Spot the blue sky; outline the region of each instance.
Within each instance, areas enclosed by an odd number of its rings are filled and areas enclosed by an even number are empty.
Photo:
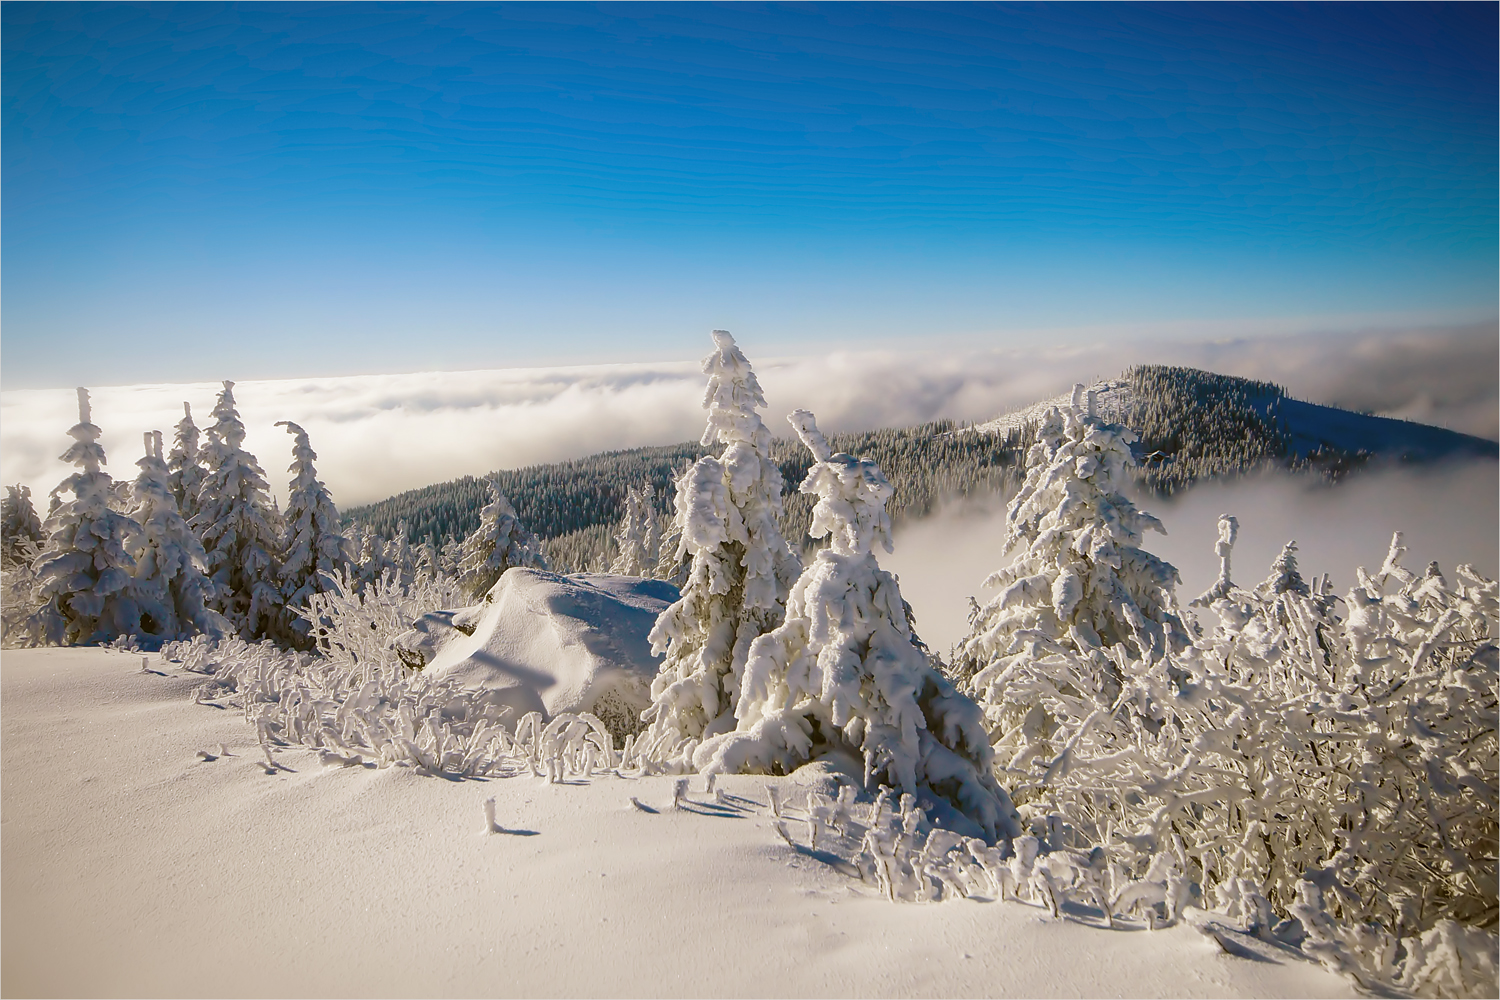
[[[3,242],[0,246],[0,377],[6,387],[292,376],[697,357],[711,327],[727,327],[762,355],[860,341],[1014,345],[1155,325],[1193,333],[1453,322],[1494,317],[1497,297],[1496,5],[1175,5],[155,5],[7,3],[3,17]]]

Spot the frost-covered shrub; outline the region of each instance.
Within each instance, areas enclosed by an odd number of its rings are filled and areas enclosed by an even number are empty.
[[[141,528],[130,551],[135,563],[134,582],[143,612],[142,630],[155,637],[173,639],[201,632],[217,636],[232,630],[228,622],[206,605],[213,589],[204,574],[205,554],[200,543],[181,516],[171,487],[170,473],[162,454],[162,441],[159,431],[145,434],[146,455],[136,463],[140,471],[133,487],[136,506],[133,516]]]
[[[787,773],[828,749],[852,752],[863,759],[866,787],[881,785],[947,802],[978,825],[988,839],[1020,833],[1014,808],[991,774],[993,760],[980,708],[954,688],[914,644],[896,578],[879,567],[872,546],[891,548],[889,518],[884,507],[892,489],[874,463],[830,452],[810,413],[799,409],[790,419],[816,460],[800,489],[819,498],[813,513],[812,536],[831,538],[792,587],[783,624],[752,642],[734,711],[736,729],[705,740],[693,756],[695,767],[709,774],[742,772]]]
[[[213,411],[215,422],[208,430],[208,443],[200,454],[208,471],[199,488],[198,509],[190,524],[203,540],[208,576],[215,586],[214,606],[244,638],[285,638],[290,622],[285,612],[279,578],[278,556],[281,543],[281,520],[271,501],[265,476],[254,455],[243,449],[245,430],[235,406],[232,381],[225,381]]]
[[[75,442],[60,458],[82,470],[68,477],[53,491],[55,496],[71,489],[75,499],[56,505],[43,528],[48,538],[33,567],[36,574],[36,599],[41,607],[32,621],[31,641],[52,644],[75,644],[107,641],[141,631],[141,610],[133,577],[136,565],[130,553],[141,528],[134,520],[113,510],[114,482],[101,468],[107,458],[98,440],[101,430],[92,423],[87,389],[78,388],[80,422],[68,431]]]
[[[489,503],[483,508],[479,527],[464,540],[459,568],[460,579],[471,597],[478,598],[490,590],[506,570],[514,566],[547,569],[538,539],[520,523],[513,507],[492,479],[487,484],[489,491]]]
[[[735,729],[734,711],[751,642],[783,622],[787,594],[802,567],[778,530],[783,480],[770,455],[771,435],[756,411],[767,404],[750,364],[727,331],[713,331],[715,350],[704,359],[703,370],[710,377],[703,404],[710,412],[702,444],[723,443],[720,456],[704,456],[687,469],[676,482],[676,561],[692,560],[679,600],[663,612],[651,634],[654,653],[666,655],[652,688],[653,703],[645,715],[648,737],[661,752],[690,760],[692,744]]]
[[[1262,912],[1298,918],[1308,936],[1303,950],[1333,967],[1365,980],[1468,995],[1494,994],[1494,977],[1473,979],[1477,967],[1453,934],[1430,936],[1444,921],[1492,930],[1496,913],[1497,585],[1463,566],[1452,584],[1434,565],[1420,578],[1400,566],[1400,535],[1376,577],[1361,570],[1341,619],[1329,588],[1307,586],[1296,566],[1294,544],[1283,549],[1266,581],[1250,591],[1234,586],[1228,568],[1234,522],[1221,520],[1221,579],[1206,596],[1221,625],[1184,652],[1143,665],[1120,656],[1122,690],[1107,710],[1055,701],[1050,706],[1070,739],[1056,753],[1006,775],[1035,825],[1049,831],[1050,846],[1102,847],[1124,886],[1145,879],[1169,848],[1177,858],[1175,878],[1200,885],[1203,896],[1247,916]]]

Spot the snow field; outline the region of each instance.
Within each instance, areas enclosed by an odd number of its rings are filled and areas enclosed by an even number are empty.
[[[1108,931],[1031,906],[963,901],[896,907],[826,862],[786,847],[771,825],[769,786],[795,807],[809,779],[719,775],[713,796],[692,776],[683,809],[671,809],[675,777],[622,779],[606,775],[556,786],[532,777],[479,781],[438,780],[411,769],[326,766],[314,751],[278,748],[274,776],[261,766],[253,729],[237,714],[191,703],[200,680],[133,653],[77,648],[5,651],[0,690],[3,701],[3,992],[8,995],[571,995],[1352,996],[1351,985],[1294,954],[1270,951],[1260,960],[1237,959],[1191,928]],[[485,835],[483,806],[492,797],[501,833]],[[715,808],[718,790],[753,807]],[[1268,949],[1250,939],[1229,936],[1231,948]],[[793,838],[805,846],[805,825],[793,820]]]

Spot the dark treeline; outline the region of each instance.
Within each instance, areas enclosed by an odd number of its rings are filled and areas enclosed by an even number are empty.
[[[1131,400],[1128,423],[1139,436],[1140,479],[1156,494],[1170,494],[1202,479],[1248,471],[1287,455],[1287,436],[1278,408],[1286,392],[1279,385],[1184,368],[1150,365],[1135,367],[1128,372]]]
[[[601,568],[611,557],[611,532],[621,516],[626,489],[646,483],[657,494],[659,511],[670,513],[675,479],[685,467],[710,451],[694,442],[602,453],[575,460],[493,473],[498,485],[511,500],[521,520],[542,539],[550,563],[566,571]],[[896,489],[889,506],[894,521],[927,513],[944,497],[1003,491],[1014,481],[1019,457],[1015,442],[984,435],[952,434],[955,425],[949,420],[910,427],[829,436],[833,448],[876,460]],[[483,478],[464,478],[406,492],[369,506],[348,509],[344,516],[390,538],[404,519],[412,542],[429,540],[439,547],[446,538],[462,537],[474,529],[486,496]],[[805,540],[814,500],[796,492],[813,460],[797,440],[775,439],[771,450],[786,483],[783,529],[789,539]]]

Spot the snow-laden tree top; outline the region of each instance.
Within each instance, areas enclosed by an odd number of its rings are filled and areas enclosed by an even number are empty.
[[[1123,643],[1133,657],[1153,658],[1186,644],[1188,638],[1177,610],[1175,588],[1179,580],[1176,568],[1141,547],[1146,531],[1166,532],[1159,519],[1138,509],[1122,492],[1126,469],[1135,461],[1130,447],[1135,435],[1128,428],[1098,419],[1080,383],[1067,410],[1051,410],[1043,420],[1038,440],[1027,455],[1028,477],[1007,512],[1006,549],[1019,550],[1011,565],[989,576],[984,585],[1002,590],[981,612],[963,651],[971,660],[1008,652],[1012,640],[1024,633],[1037,633],[1081,653]]]
[[[733,710],[751,641],[782,623],[786,596],[801,567],[780,531],[782,475],[770,455],[771,436],[756,410],[766,403],[750,364],[726,331],[713,331],[715,350],[704,359],[703,370],[710,377],[703,405],[710,411],[702,442],[725,444],[721,455],[701,458],[677,479],[674,560],[692,559],[680,600],[664,611],[650,637],[655,650],[667,654],[652,689],[653,704],[646,714],[651,725],[649,738],[667,755],[677,747],[734,729]]]

